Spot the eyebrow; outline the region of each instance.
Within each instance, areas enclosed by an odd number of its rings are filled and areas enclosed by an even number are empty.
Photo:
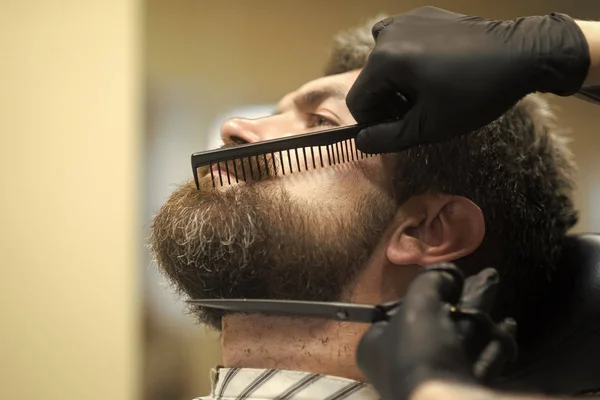
[[[300,110],[315,108],[326,100],[330,98],[337,100],[346,100],[346,91],[343,85],[335,84],[330,84],[330,85],[307,91],[295,97],[293,101],[295,106]]]
[[[346,100],[346,89],[343,85],[337,84],[329,84],[329,85],[306,91],[294,97],[293,102],[296,108],[303,110],[311,109],[315,108],[326,100],[330,98],[337,100]],[[279,104],[273,114],[273,115],[282,113],[281,112]]]

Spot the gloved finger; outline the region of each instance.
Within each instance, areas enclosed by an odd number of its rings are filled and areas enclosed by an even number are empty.
[[[461,307],[476,309],[483,312],[488,313],[491,311],[497,293],[500,280],[498,272],[493,268],[485,268],[477,274],[467,278],[465,281],[463,292],[460,303]]]
[[[473,370],[474,376],[478,379],[484,382],[488,382],[499,376],[507,362],[510,361],[511,352],[503,346],[502,342],[498,340],[492,340],[483,350],[474,365]],[[517,327],[516,321],[511,318],[507,318],[498,325],[498,329],[508,334],[513,340],[516,337]]]
[[[492,268],[486,268],[477,274],[466,279],[459,307],[466,309],[473,309],[485,313],[490,313],[498,290],[499,280],[499,276],[496,270]],[[488,327],[484,326],[474,319],[469,318],[457,320],[458,327],[465,344],[465,352],[467,357],[471,362],[475,362],[483,349],[489,342],[489,336]]]
[[[448,20],[449,21],[455,20],[458,18],[469,18],[473,19],[475,18],[483,20],[483,18],[477,17],[468,17],[465,15],[452,12],[437,7],[429,6],[424,6],[422,7],[416,8],[396,17],[400,17],[397,21],[395,17],[388,17],[376,23],[372,28],[372,34],[374,39],[377,40],[380,33],[385,27],[394,23],[402,24],[403,20],[412,17],[424,17],[428,19],[436,19],[440,21]]]
[[[372,154],[392,152],[396,150],[393,148],[396,137],[401,129],[403,122],[401,121],[396,121],[394,122],[383,123],[363,128],[358,134],[355,140],[357,149],[366,154]]]
[[[394,66],[393,56],[382,52],[377,54],[373,53],[353,84],[346,96],[346,104],[350,112],[358,123],[365,123],[380,122],[400,118],[410,109],[409,94],[409,88],[401,87],[399,82],[392,81],[387,76],[391,72],[387,71]],[[398,70],[393,72],[397,74]]]
[[[445,10],[438,7],[430,6],[423,6],[409,12],[405,15],[411,14],[415,16],[422,16],[431,19],[435,19],[439,21],[443,21],[446,20],[450,21],[454,20],[458,18],[466,17],[465,15]]]
[[[462,292],[464,280],[462,273],[457,267],[450,263],[440,263],[428,267],[415,278],[409,287],[403,301],[402,307],[408,312],[412,313],[407,318],[418,318],[425,329],[426,327],[425,319],[431,317],[437,321],[439,312],[442,306],[448,304],[456,304],[459,300]]]
[[[368,379],[372,382],[376,377],[378,375],[381,368],[385,368],[382,363],[379,346],[381,346],[383,334],[389,325],[387,321],[381,321],[371,325],[359,342],[356,352],[356,360],[358,366]]]
[[[376,23],[372,28],[372,35],[375,40],[377,40],[380,33],[385,27],[393,23],[394,19],[393,17],[388,17]]]
[[[380,123],[376,125],[366,127],[359,132],[356,138],[356,145],[359,150],[367,154],[373,154],[395,152],[399,152],[420,144],[429,143],[422,131],[422,127],[419,123],[420,110],[416,107],[407,112],[403,118],[397,121]]]

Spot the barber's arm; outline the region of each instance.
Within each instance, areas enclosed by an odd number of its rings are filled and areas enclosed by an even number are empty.
[[[486,315],[492,307],[499,280],[495,269],[486,269],[463,282],[461,273],[452,264],[442,264],[426,270],[415,279],[409,288],[401,306],[390,320],[373,324],[360,341],[357,351],[357,364],[384,400],[552,400],[548,397],[532,395],[515,395],[497,392],[488,389],[482,384],[497,376],[506,362],[512,357],[512,341],[498,340],[498,338],[511,338],[516,332],[515,322],[508,319],[497,325],[498,331],[508,335],[487,335],[489,326],[480,323],[481,318],[462,318],[460,310],[479,316]]]
[[[591,63],[586,80],[584,83],[584,88],[589,87],[600,87],[600,21],[575,21],[582,31],[588,43],[591,61]]]
[[[433,7],[422,7],[378,22],[372,29],[376,44],[369,59],[347,96],[347,107],[359,123],[396,120],[364,129],[357,137],[357,147],[368,154],[402,150],[415,145],[440,141],[476,130],[498,118],[523,97],[534,92],[552,93],[561,96],[575,95],[600,104],[600,22],[578,21],[564,14],[527,17],[509,21],[497,21],[458,14]]]
[[[588,74],[582,88],[577,95],[586,100],[600,104],[600,21],[575,21],[582,31],[588,44],[591,62]]]

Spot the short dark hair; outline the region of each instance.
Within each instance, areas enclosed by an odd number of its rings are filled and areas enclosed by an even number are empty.
[[[394,186],[397,203],[401,204],[412,196],[427,192],[459,195],[469,198],[483,210],[486,227],[485,240],[476,253],[455,262],[469,274],[488,265],[497,268],[501,274],[502,284],[496,317],[503,317],[508,314],[518,320],[521,339],[526,339],[539,294],[555,273],[563,242],[568,230],[576,224],[577,216],[572,200],[574,164],[565,137],[555,124],[553,115],[547,102],[536,94],[524,98],[500,118],[475,132],[440,143],[418,146],[398,154]],[[325,73],[329,75],[363,68],[374,45],[370,27],[383,16],[340,34],[336,37]]]

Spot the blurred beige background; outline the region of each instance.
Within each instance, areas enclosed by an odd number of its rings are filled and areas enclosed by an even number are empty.
[[[288,91],[320,75],[333,34],[381,12],[396,13],[426,4],[497,19],[558,11],[588,19],[600,19],[600,0],[417,1],[413,0],[115,0],[93,1],[67,0],[0,0],[0,188],[0,250],[3,257],[0,284],[0,399],[189,399],[208,392],[208,369],[219,362],[218,338],[195,324],[152,266],[144,247],[149,219],[175,186],[190,177],[189,155],[217,144],[218,124],[229,115],[258,115]],[[573,147],[579,164],[577,201],[582,215],[577,231],[600,231],[600,150],[600,109],[575,99],[550,99],[558,107],[562,125],[573,129]]]
[[[140,353],[140,265],[141,221],[140,204],[142,134],[140,112],[141,97],[140,60],[142,39],[140,35],[142,4],[132,0],[70,1],[0,0],[0,266],[0,398],[13,400],[32,399],[139,399]]]

